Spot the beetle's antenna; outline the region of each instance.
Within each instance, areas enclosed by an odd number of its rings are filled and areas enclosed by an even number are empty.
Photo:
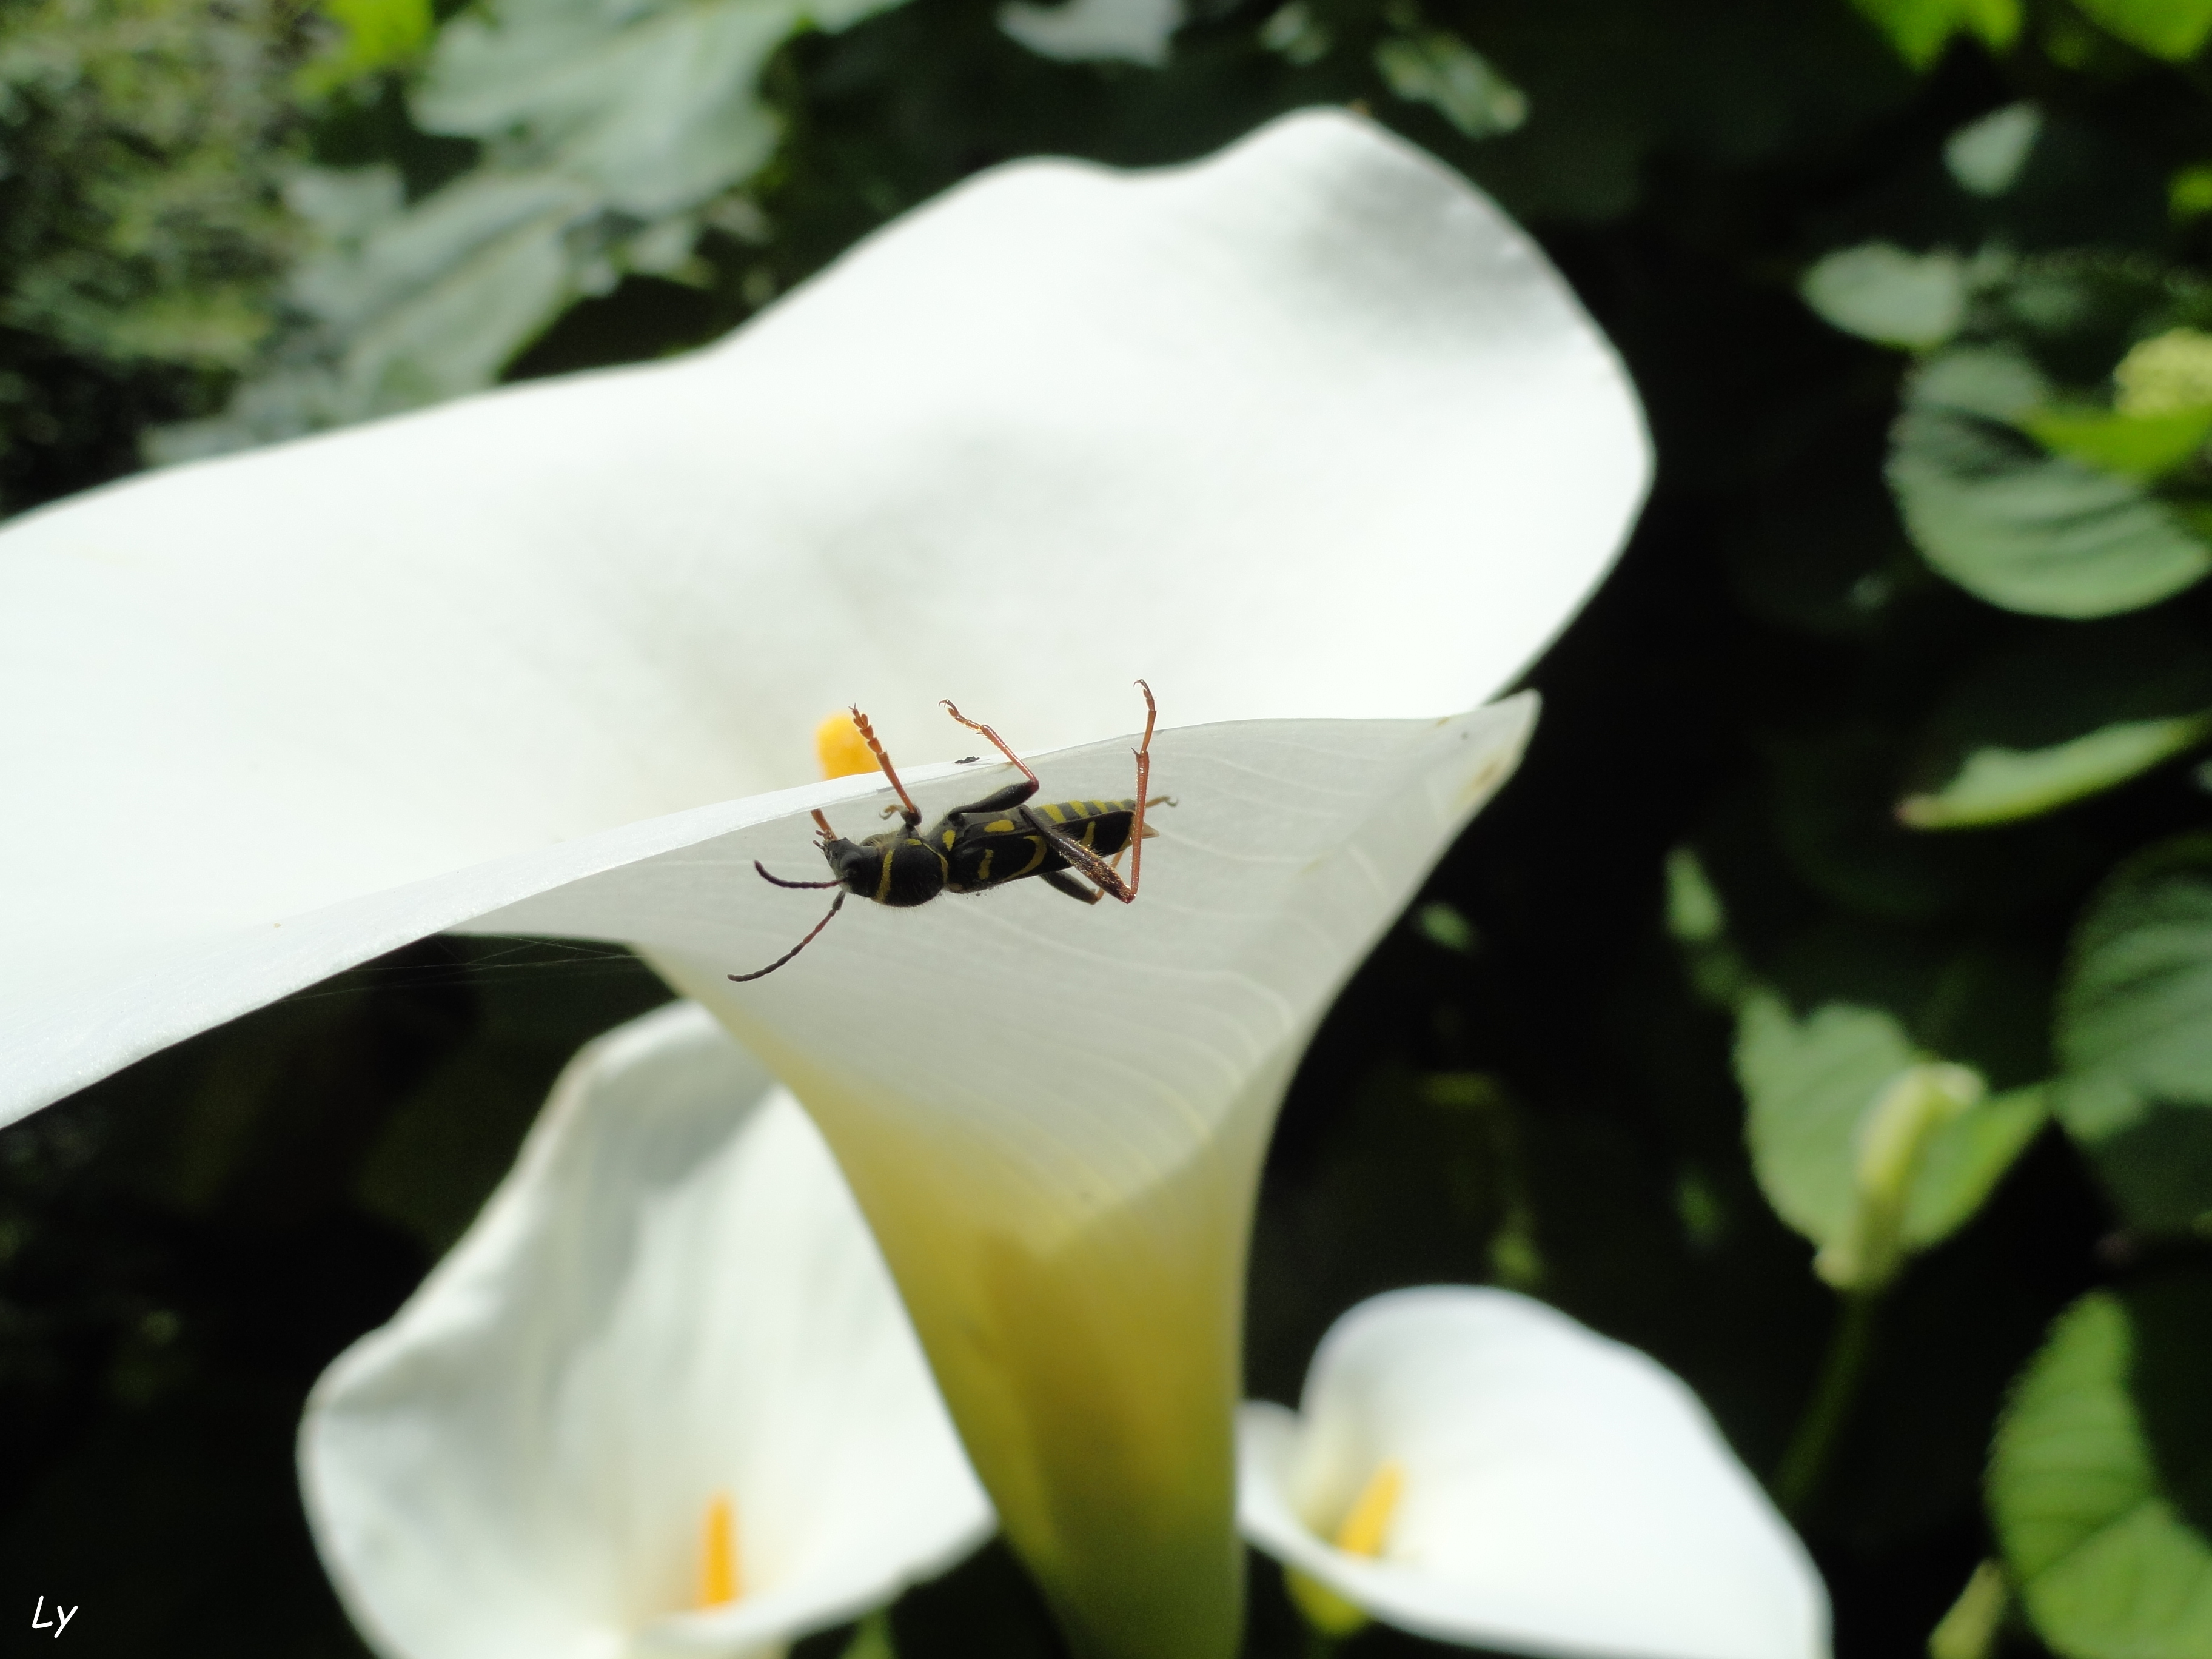
[[[922,814],[904,788],[884,747],[874,732],[868,719],[857,706],[851,706],[849,710],[852,719],[902,804],[902,815],[910,825],[920,823]]]
[[[760,861],[755,860],[756,871],[763,878],[777,886],[788,889],[826,889],[842,885],[841,880],[835,878],[824,881],[804,881],[790,880],[776,877],[768,872]]]
[[[820,922],[792,949],[762,969],[748,974],[726,975],[731,981],[743,982],[757,980],[775,971],[792,960],[820,934],[841,908],[847,895],[841,890],[828,912]],[[836,883],[796,883],[782,882],[773,877],[766,878],[779,885],[793,887],[838,885]],[[767,872],[761,870],[763,875],[767,877]]]

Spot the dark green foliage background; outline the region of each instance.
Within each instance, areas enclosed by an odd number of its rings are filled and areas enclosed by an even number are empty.
[[[518,378],[651,356],[711,339],[883,222],[982,167],[1039,151],[1142,165],[1200,155],[1285,108],[1356,100],[1486,187],[1537,234],[1632,365],[1660,454],[1657,489],[1618,574],[1531,677],[1547,708],[1528,765],[1438,869],[1417,917],[1383,943],[1328,1020],[1284,1110],[1262,1194],[1249,1320],[1250,1391],[1292,1400],[1314,1341],[1352,1301],[1388,1286],[1446,1279],[1514,1284],[1656,1355],[1692,1382],[1754,1471],[1774,1470],[1814,1390],[1838,1304],[1763,1197],[1746,1150],[1728,1015],[1699,995],[1665,919],[1668,854],[1693,846],[1723,898],[1741,960],[1803,1009],[1834,998],[1891,1011],[1921,1044],[2012,1088],[2050,1074],[2051,1005],[2074,929],[2100,884],[2130,854],[2205,823],[2204,791],[2176,763],[2059,811],[1985,830],[1916,835],[1890,814],[1925,758],[1929,714],[1975,665],[2090,626],[2013,616],[1937,577],[1907,541],[1882,474],[1908,359],[1836,331],[1796,295],[1807,265],[1850,243],[2094,251],[2201,271],[2208,229],[2167,216],[2168,178],[2212,156],[2212,80],[2133,52],[2052,0],[2002,54],[1962,40],[1919,72],[1841,0],[1430,0],[1424,14],[1353,0],[1311,4],[1336,47],[1303,67],[1259,44],[1272,4],[1206,4],[1164,68],[1048,63],[1000,34],[991,0],[915,0],[841,33],[795,38],[764,76],[786,142],[745,195],[756,231],[708,230],[683,278],[633,273],[565,311],[510,367]],[[666,994],[619,952],[431,940],[191,1042],[0,1135],[0,1604],[76,1603],[78,1655],[338,1656],[360,1652],[316,1567],[293,1488],[289,1442],[304,1390],[339,1348],[392,1311],[496,1180],[559,1066],[580,1042]],[[305,337],[285,273],[307,244],[279,190],[299,163],[395,162],[418,198],[472,163],[475,147],[408,125],[401,66],[331,94],[296,78],[331,27],[253,0],[7,0],[0,33],[0,504],[13,512],[132,469],[147,428],[220,413],[237,383]],[[2006,1389],[2077,1295],[2203,1271],[2202,1235],[2126,1225],[2082,1152],[2046,1129],[1968,1227],[1911,1264],[1877,1316],[1870,1370],[1800,1522],[1831,1583],[1844,1659],[1915,1653],[1992,1544],[1981,1482]],[[997,1547],[894,1610],[902,1655],[1047,1656],[1056,1644],[1017,1566]],[[1527,125],[1477,143],[1378,78],[1372,46],[1413,26],[1455,31],[1528,94]],[[1950,184],[1940,149],[1963,123],[2031,96],[2049,124],[2018,189],[1984,201]],[[1300,1650],[1273,1567],[1255,1565],[1251,1652]],[[2206,597],[2191,589],[2158,607],[2185,652],[2208,660]],[[1375,1659],[1427,1646],[1377,1629],[1352,1650]],[[2017,1618],[2008,1651],[2042,1651]]]

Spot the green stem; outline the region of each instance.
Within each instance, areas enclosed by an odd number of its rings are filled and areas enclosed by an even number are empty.
[[[1881,1293],[1875,1289],[1844,1291],[1838,1322],[1814,1393],[1775,1474],[1771,1490],[1779,1506],[1794,1517],[1802,1513],[1817,1492],[1866,1375]]]
[[[1340,1639],[1328,1634],[1309,1624],[1306,1627],[1306,1659],[1334,1659],[1341,1644]]]

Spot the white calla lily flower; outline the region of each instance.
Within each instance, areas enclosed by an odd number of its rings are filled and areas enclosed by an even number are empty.
[[[966,1554],[994,1524],[879,1254],[826,1147],[803,1110],[702,1008],[677,1003],[588,1046],[564,1074],[514,1169],[460,1243],[389,1324],[359,1341],[331,1366],[312,1395],[300,1438],[303,1484],[319,1550],[357,1626],[392,1659],[636,1659],[781,1655],[793,1638],[854,1617]]]
[[[11,1057],[0,1109],[25,1111],[155,1048],[435,929],[577,933],[632,944],[764,1057],[821,1124],[876,1231],[1001,1522],[1087,1656],[1225,1654],[1238,1625],[1231,1435],[1243,1249],[1259,1158],[1284,1085],[1332,995],[1517,757],[1534,712],[1526,699],[1476,713],[1545,646],[1607,569],[1645,487],[1650,455],[1632,393],[1612,352],[1532,243],[1456,175],[1353,116],[1287,117],[1206,163],[1133,175],[1059,161],[1000,168],[889,228],[721,346],[673,362],[514,389],[385,423],[123,483],[0,532],[0,767],[39,811],[0,818],[0,1040]],[[805,813],[819,807],[848,836],[877,829],[880,779],[808,785],[817,724],[848,702],[867,708],[930,812],[997,787],[1005,768],[912,763],[984,747],[933,706],[944,696],[1006,733],[1060,800],[1126,796],[1140,675],[1160,694],[1152,787],[1167,793],[1137,904],[1083,909],[1034,883],[896,913],[860,903],[777,975],[733,986],[797,942],[820,911],[751,872],[820,878]]]
[[[1682,1382],[1649,1358],[1523,1296],[1497,1289],[1436,1285],[1383,1294],[1353,1308],[1326,1335],[1310,1369],[1299,1410],[1248,1401],[1239,1422],[1240,1520],[1247,1539],[1306,1580],[1301,1596],[1326,1620],[1329,1599],[1431,1639],[1566,1659],[1820,1659],[1829,1650],[1826,1589],[1802,1547]]]

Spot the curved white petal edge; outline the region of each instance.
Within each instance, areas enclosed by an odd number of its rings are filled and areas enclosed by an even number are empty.
[[[362,428],[138,478],[27,517],[0,533],[0,1120],[21,1115],[145,1054],[399,943],[630,859],[662,857],[805,804],[759,798],[810,778],[814,724],[848,701],[867,707],[904,763],[973,749],[933,708],[947,696],[1040,754],[1129,729],[1135,677],[1152,681],[1170,725],[1326,717],[1386,721],[1473,708],[1537,655],[1607,568],[1646,483],[1649,453],[1635,399],[1611,350],[1527,238],[1455,174],[1350,114],[1290,116],[1204,163],[1135,175],[1056,161],[999,168],[892,225],[720,346],[672,362],[514,389]],[[1253,799],[1237,838],[1259,847],[1297,800]]]
[[[1380,1620],[1434,1639],[1566,1659],[1821,1659],[1829,1650],[1826,1589],[1807,1554],[1686,1385],[1652,1359],[1528,1298],[1496,1289],[1439,1286],[1391,1292],[1359,1304],[1332,1327],[1310,1368],[1300,1412],[1248,1401],[1239,1419],[1240,1523],[1248,1540]],[[1351,1554],[1326,1540],[1366,1481],[1386,1462],[1400,1466],[1404,1483],[1378,1558]]]
[[[313,1390],[301,1434],[301,1477],[319,1550],[356,1624],[391,1659],[648,1659],[649,1655],[758,1656],[860,1613],[957,1560],[991,1533],[993,1514],[966,1462],[883,1261],[826,1148],[804,1113],[702,1008],[680,1003],[631,1023],[584,1050],[562,1077],[518,1164],[465,1237],[392,1322],[343,1354]],[[732,1504],[738,1600],[697,1611],[704,1519],[719,1497]]]

